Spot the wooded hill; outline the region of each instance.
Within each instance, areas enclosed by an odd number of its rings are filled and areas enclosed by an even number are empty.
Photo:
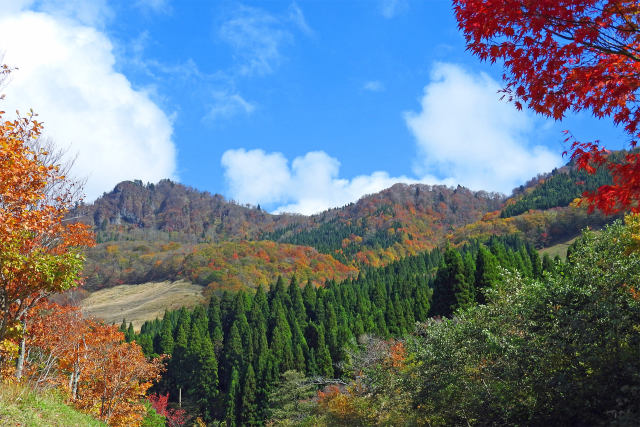
[[[474,192],[462,187],[397,184],[379,193],[363,197],[354,203],[310,216],[288,214],[272,215],[257,207],[246,206],[168,180],[146,185],[139,181],[123,182],[91,204],[78,207],[73,214],[94,228],[99,245],[88,250],[85,272],[88,291],[117,285],[169,280],[186,279],[214,290],[249,288],[267,284],[273,275],[281,275],[288,281],[295,273],[299,280],[319,284],[328,279],[343,280],[364,266],[381,266],[437,247],[448,241],[458,246],[473,239],[485,239],[492,235],[518,234],[539,248],[573,237],[585,226],[600,227],[612,219],[597,213],[589,215],[584,208],[567,205],[583,192],[612,180],[606,169],[586,177],[571,164],[531,180],[526,186],[516,189],[508,200],[496,193]]]
[[[183,407],[200,416],[207,422],[226,421],[227,425],[260,425],[272,415],[270,397],[285,372],[295,370],[313,378],[340,378],[352,368],[352,353],[357,347],[357,338],[368,334],[383,338],[403,336],[412,331],[416,322],[421,322],[432,316],[450,316],[452,311],[484,302],[484,290],[497,280],[500,267],[519,272],[523,277],[542,278],[543,272],[555,269],[555,264],[548,258],[542,260],[532,246],[516,237],[491,238],[485,245],[476,240],[459,250],[449,249],[443,252],[437,249],[417,256],[408,257],[382,268],[365,268],[358,278],[337,283],[331,280],[323,287],[315,287],[308,281],[302,289],[295,276],[287,285],[281,278],[273,278],[267,291],[261,286],[254,292],[223,293],[220,298],[213,294],[207,307],[166,312],[163,319],[145,323],[137,335],[123,323],[122,328],[128,340],[136,339],[147,355],[171,354],[168,369],[155,389],[161,393],[168,393],[175,399],[178,390],[183,389]]]

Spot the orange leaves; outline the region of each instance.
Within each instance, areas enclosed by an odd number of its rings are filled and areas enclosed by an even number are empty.
[[[46,162],[47,152],[37,148],[36,140],[40,135],[42,128],[32,112],[25,117],[20,117],[12,121],[4,121],[0,114],[0,270],[0,342],[4,341],[8,331],[16,325],[39,299],[48,294],[61,291],[77,285],[83,259],[76,249],[80,246],[92,244],[92,236],[87,226],[62,221],[74,202],[73,183],[67,183],[58,166]],[[6,75],[9,69],[3,66],[1,74]],[[7,357],[0,359],[0,363],[7,363]]]
[[[388,363],[392,368],[397,369],[401,369],[405,366],[406,358],[406,349],[402,341],[393,341],[390,346],[389,351]]]
[[[115,326],[108,326],[83,317],[77,307],[65,307],[52,304],[42,306],[33,316],[29,342],[30,354],[39,354],[43,356],[37,360],[32,360],[32,365],[27,368],[32,381],[39,385],[52,384],[66,390],[73,404],[79,408],[96,416],[112,425],[136,425],[140,423],[146,410],[141,401],[153,381],[157,380],[163,369],[163,359],[147,360],[138,344],[124,342],[124,334]]]

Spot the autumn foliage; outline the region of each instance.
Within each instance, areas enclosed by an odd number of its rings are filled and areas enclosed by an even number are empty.
[[[137,343],[124,343],[124,334],[115,326],[109,326],[83,317],[78,308],[47,303],[41,305],[29,318],[29,328],[27,378],[38,387],[55,386],[65,391],[73,405],[112,425],[139,425],[147,410],[142,402],[148,389],[164,369],[163,358],[148,360]]]
[[[163,395],[155,393],[148,396],[148,399],[155,411],[166,418],[167,423],[169,427],[181,426],[185,424],[187,419],[185,409],[174,409],[169,407],[169,392]]]
[[[630,147],[635,147],[640,137],[640,110],[637,99],[640,87],[640,4],[635,0],[454,0],[455,13],[470,51],[482,59],[505,64],[505,94],[519,109],[525,105],[545,116],[560,120],[569,112],[590,111],[597,118],[609,117],[628,134]],[[606,165],[611,171],[615,182],[585,195],[591,207],[610,213],[628,210],[640,212],[640,153],[629,153],[622,165],[607,162],[607,151],[600,147],[598,142],[572,142],[573,157],[581,168],[592,172],[595,167]]]
[[[163,368],[163,359],[147,360],[138,344],[124,342],[124,335],[118,329],[83,317],[79,308],[59,306],[48,302],[46,297],[79,285],[84,259],[80,248],[93,245],[93,238],[88,226],[67,219],[69,211],[78,200],[78,183],[64,176],[65,167],[56,164],[56,157],[40,147],[41,126],[33,113],[10,121],[3,120],[4,112],[0,113],[0,380],[7,381],[15,369],[15,379],[22,380],[37,388],[55,387],[65,392],[75,406],[112,425],[139,425],[147,412],[143,400],[147,390],[159,376]],[[0,66],[0,82],[11,71],[5,66]]]
[[[30,148],[41,134],[42,125],[34,119],[33,114],[10,121],[3,121],[4,112],[0,112],[0,365],[6,364],[16,350],[15,341],[22,333],[20,323],[27,312],[42,298],[52,293],[65,290],[77,285],[83,259],[77,248],[93,243],[87,225],[62,221],[74,201],[73,184],[60,174],[58,166],[47,164],[47,152]]]

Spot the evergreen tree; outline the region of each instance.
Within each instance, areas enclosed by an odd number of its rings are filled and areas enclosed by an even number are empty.
[[[237,424],[237,415],[238,405],[237,403],[239,399],[240,387],[238,369],[234,366],[232,370],[230,379],[229,390],[227,396],[225,407],[225,422],[228,427],[235,427]]]
[[[476,259],[475,284],[477,295],[477,300],[480,304],[484,304],[486,301],[483,291],[493,286],[499,280],[498,265],[496,257],[483,245],[481,245],[478,252]]]
[[[198,391],[196,401],[205,420],[212,421],[215,411],[215,403],[219,392],[218,389],[219,384],[218,377],[218,362],[216,358],[212,342],[208,336],[205,336],[198,357],[198,365],[196,370],[193,375],[196,382],[196,388]]]
[[[220,300],[216,295],[212,295],[209,301],[207,312],[208,322],[208,330],[211,337],[213,339],[214,332],[218,327],[222,332],[222,325],[220,309]]]
[[[269,406],[271,409],[271,417],[270,421],[274,423],[284,422],[294,417],[298,419],[310,414],[313,406],[310,399],[316,394],[316,387],[307,382],[303,373],[295,371],[286,371],[279,382],[277,387],[269,394]]]
[[[555,266],[553,261],[549,255],[548,253],[544,253],[542,260],[542,270],[546,272],[554,272],[555,270]]]
[[[231,380],[231,376],[234,370],[239,370],[242,364],[242,353],[243,355],[242,343],[236,322],[234,322],[230,329],[229,336],[225,339],[224,353],[225,361],[223,375],[224,383],[223,381],[223,386],[228,386]]]
[[[245,373],[241,397],[240,420],[241,425],[252,426],[261,425],[261,420],[259,416],[256,398],[257,386],[255,374],[251,364],[249,364]]]
[[[273,319],[274,324],[271,337],[270,349],[276,363],[278,372],[283,372],[293,368],[294,362],[292,343],[292,334],[287,320],[286,320],[284,308],[279,302],[276,302],[275,306],[274,321]]]
[[[467,307],[473,304],[476,298],[475,294],[475,290],[472,284],[467,283],[462,258],[459,252],[449,247],[445,252],[443,263],[438,270],[434,284],[434,294],[433,315],[451,316],[455,309]]]

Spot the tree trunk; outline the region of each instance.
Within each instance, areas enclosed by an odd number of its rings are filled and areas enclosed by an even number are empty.
[[[16,379],[21,379],[23,374],[25,357],[26,347],[26,323],[23,319],[22,323],[23,329],[22,333],[22,337],[20,341],[20,347],[19,356],[17,361],[16,374]]]
[[[74,401],[77,397],[77,393],[79,378],[80,371],[78,365],[76,365],[75,367],[74,365],[73,379],[71,391],[72,393],[72,398]]]

